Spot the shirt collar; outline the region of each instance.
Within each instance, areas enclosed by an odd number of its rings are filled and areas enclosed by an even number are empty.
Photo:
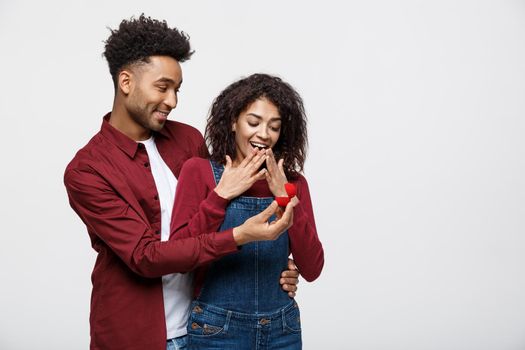
[[[139,147],[140,143],[130,138],[120,131],[112,126],[109,122],[109,119],[111,114],[109,111],[103,118],[101,129],[101,134],[108,139],[108,140],[119,148],[131,158],[134,158],[137,151]],[[169,137],[164,127],[160,132],[154,132],[152,136],[156,137],[159,135],[163,137]]]

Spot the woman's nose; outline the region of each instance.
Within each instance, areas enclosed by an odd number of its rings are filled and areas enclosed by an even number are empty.
[[[256,135],[262,139],[266,139],[270,136],[269,135],[266,128],[263,127],[259,129],[257,133],[258,134]]]

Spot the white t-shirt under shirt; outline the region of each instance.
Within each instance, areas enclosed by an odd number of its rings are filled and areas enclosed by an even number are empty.
[[[187,334],[186,326],[188,314],[192,296],[192,273],[183,274],[177,273],[162,276],[164,305],[166,322],[167,335],[167,339],[169,339]],[[168,167],[161,157],[155,144],[153,136],[149,140],[139,141],[144,144],[148,155],[152,173],[158,193],[161,211],[161,241],[165,241],[169,240],[172,209],[174,202],[177,180],[172,172]]]

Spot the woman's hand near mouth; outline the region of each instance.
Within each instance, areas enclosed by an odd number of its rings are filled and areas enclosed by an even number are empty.
[[[231,158],[226,154],[226,163],[224,171],[219,182],[214,190],[219,196],[225,199],[230,200],[240,195],[250,188],[253,184],[255,182],[264,178],[265,177],[266,169],[258,170],[267,157],[266,154],[267,150],[259,150],[255,149],[237,166],[233,167]]]
[[[280,159],[277,163],[272,150],[268,149],[266,152],[268,157],[266,161],[267,171],[265,176],[269,186],[270,190],[275,197],[284,197],[288,196],[285,187],[287,180],[284,170],[283,166],[284,160]]]

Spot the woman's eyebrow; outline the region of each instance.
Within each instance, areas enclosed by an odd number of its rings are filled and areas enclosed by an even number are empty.
[[[249,116],[252,116],[257,118],[258,119],[263,119],[263,117],[255,113],[251,112],[246,114]],[[281,121],[281,117],[275,117],[270,119],[270,122],[275,121]]]

